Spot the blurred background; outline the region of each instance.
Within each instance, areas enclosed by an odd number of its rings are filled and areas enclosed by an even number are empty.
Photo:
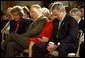
[[[47,7],[48,9],[48,6],[52,3],[57,1],[1,1],[1,12],[3,9],[3,11],[7,9],[8,7],[12,7],[16,5],[24,6],[28,6],[29,7],[34,4],[36,3],[43,7]],[[83,6],[84,5],[84,1],[58,1],[61,2],[69,9],[76,7]]]

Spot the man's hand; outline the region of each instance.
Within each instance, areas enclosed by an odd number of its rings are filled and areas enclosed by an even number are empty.
[[[58,46],[53,44],[49,43],[47,47],[47,49],[50,53],[57,49]]]

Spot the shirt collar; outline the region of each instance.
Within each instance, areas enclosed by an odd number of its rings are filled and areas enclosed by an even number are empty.
[[[79,19],[78,22],[79,23],[81,19]]]
[[[66,15],[66,12],[65,14],[60,21],[63,21]]]

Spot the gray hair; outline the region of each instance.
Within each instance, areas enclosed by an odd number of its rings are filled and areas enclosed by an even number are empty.
[[[52,4],[50,11],[51,9],[51,11],[55,9],[58,10],[65,10],[65,5],[64,7],[63,3],[59,2],[54,2],[53,5]]]
[[[41,12],[42,12],[42,10],[41,6],[37,4],[33,4],[31,7],[31,8],[35,8]]]
[[[49,9],[48,9],[44,7],[42,9],[42,13],[50,13]]]
[[[76,16],[81,14],[80,10],[78,8],[75,8],[71,9],[69,13],[72,14],[70,13],[74,13],[75,16],[76,14]]]

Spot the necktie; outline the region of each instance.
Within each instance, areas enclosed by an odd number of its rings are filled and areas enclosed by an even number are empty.
[[[58,31],[60,28],[60,24],[61,26],[62,21],[60,21],[58,27]]]
[[[59,34],[60,26],[62,22],[63,21],[59,21],[58,28],[56,36],[56,38],[59,38]]]

